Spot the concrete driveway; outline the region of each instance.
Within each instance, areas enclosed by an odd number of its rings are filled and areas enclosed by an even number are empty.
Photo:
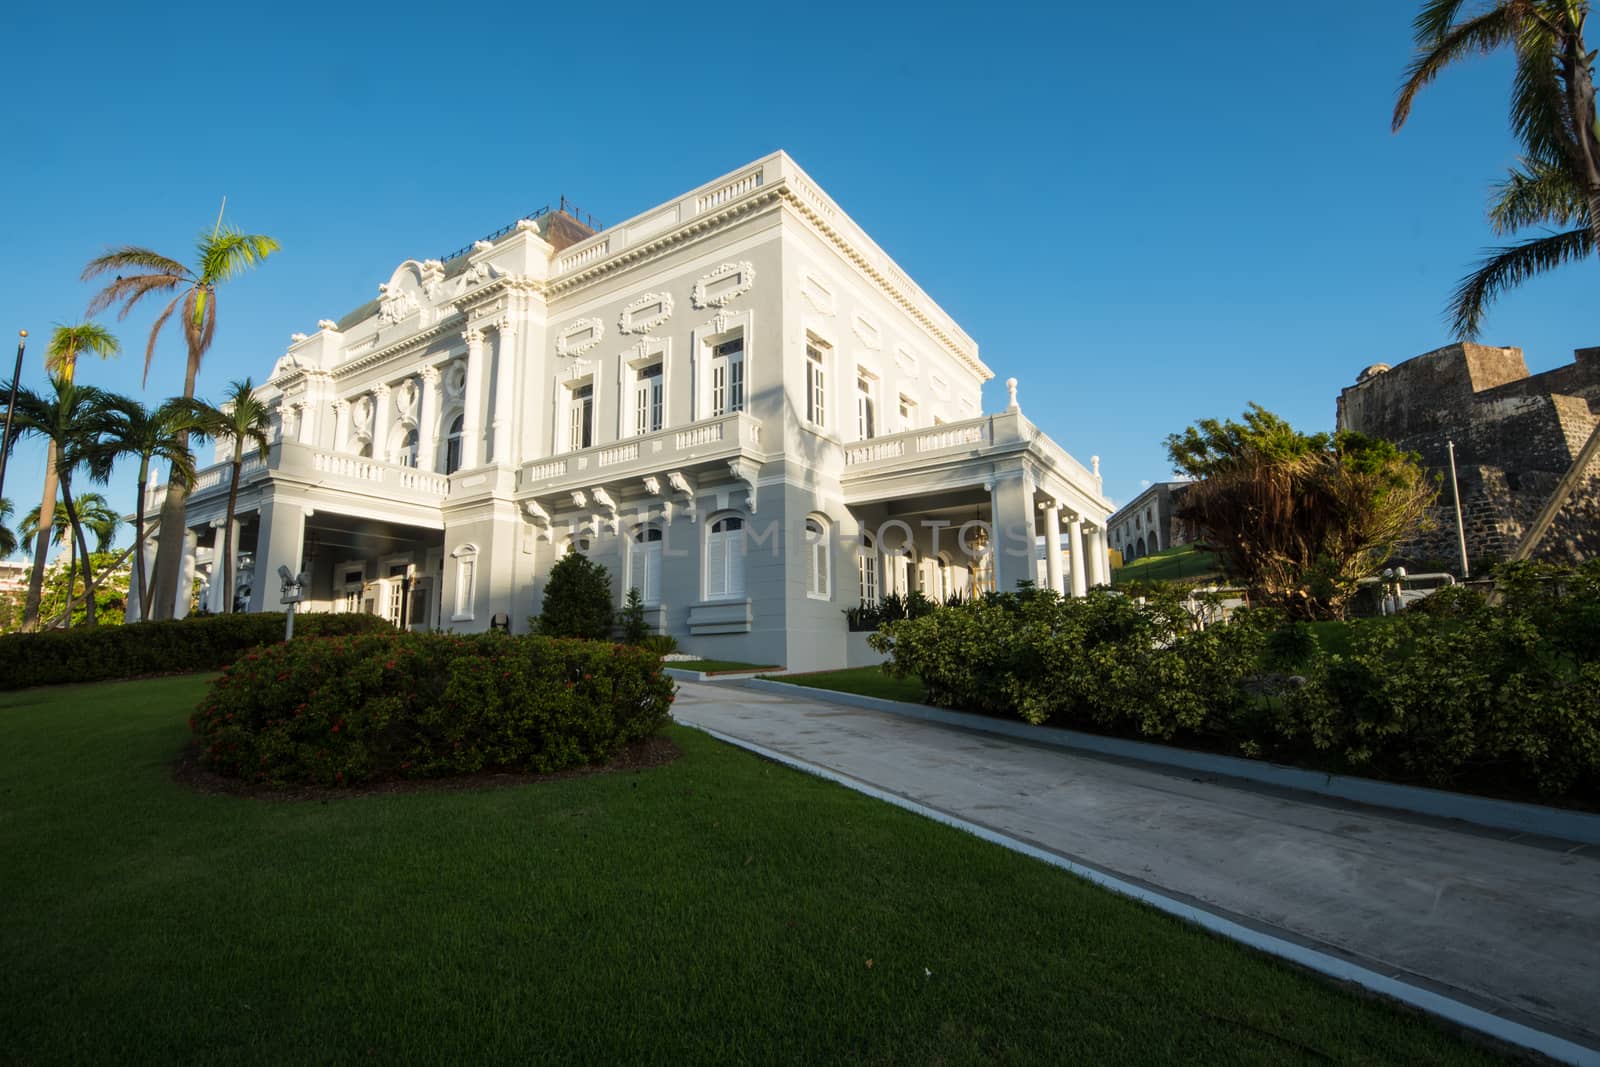
[[[723,684],[683,683],[674,717],[862,782],[1235,920],[1592,1048],[1600,1049],[1600,850],[1412,816],[1042,747],[889,714],[845,707],[799,690],[793,697]]]

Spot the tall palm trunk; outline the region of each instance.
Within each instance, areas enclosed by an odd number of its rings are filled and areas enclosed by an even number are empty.
[[[44,478],[44,493],[41,502],[33,567],[25,600],[22,627],[24,631],[35,629],[38,623],[52,532],[54,507],[58,490],[57,467],[57,448],[53,440],[48,447],[47,460]]]
[[[145,496],[147,488],[150,461],[147,455],[141,458],[138,477],[135,513],[135,528],[133,578],[133,592],[140,606],[140,619],[148,621],[150,617],[150,592],[146,577],[145,556]]]
[[[242,466],[242,446],[236,441],[235,446],[235,455],[232,465],[230,488],[227,504],[224,529],[223,554],[224,595],[228,597],[226,611],[232,613],[234,609],[234,581],[233,532],[237,495]]]
[[[154,620],[170,619],[174,615],[185,550],[185,504],[188,486],[169,476],[162,508],[150,603],[152,608],[145,617]],[[183,396],[185,400],[193,400],[201,353],[191,347],[187,366]],[[187,449],[190,435],[186,429],[177,434],[179,447]]]
[[[63,618],[63,628],[70,628],[72,621],[72,610],[76,600],[77,559],[78,545],[76,538],[68,536],[69,560],[68,580],[66,584],[65,611]]]
[[[92,570],[92,562],[85,533],[74,504],[70,488],[70,479],[62,479],[61,488],[64,508],[67,513],[73,536],[84,563],[83,567],[86,602],[86,624],[93,626],[97,622],[94,584]],[[69,578],[67,616],[70,626],[74,597],[74,581]]]

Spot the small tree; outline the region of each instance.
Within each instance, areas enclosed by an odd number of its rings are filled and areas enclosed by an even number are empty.
[[[1242,422],[1205,420],[1167,439],[1168,452],[1176,471],[1198,479],[1185,493],[1177,515],[1208,538],[1228,569],[1256,589],[1261,598],[1298,618],[1341,617],[1360,580],[1378,569],[1400,543],[1418,532],[1436,492],[1414,454],[1404,453],[1389,442],[1352,432],[1302,434],[1273,414],[1252,403]]]
[[[644,606],[641,594],[637,587],[631,587],[628,592],[624,606],[618,614],[617,620],[625,642],[632,645],[642,644],[649,633],[645,618]]]
[[[544,593],[542,612],[536,619],[538,632],[548,636],[605,640],[610,638],[613,620],[610,580],[607,570],[574,550],[562,557],[551,570]]]

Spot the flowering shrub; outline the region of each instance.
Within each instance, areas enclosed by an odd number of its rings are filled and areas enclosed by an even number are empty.
[[[548,772],[606,760],[627,744],[650,736],[667,721],[673,685],[662,673],[658,657],[639,648],[588,641],[494,635],[391,634],[303,640],[250,651],[223,672],[190,720],[206,764],[222,774],[262,782],[346,785],[378,778],[446,776],[496,768]]]
[[[179,620],[87,627],[0,636],[0,689],[19,689],[28,687],[221,669],[248,649],[282,640],[286,621],[281,613],[192,616]],[[372,615],[307,613],[296,618],[296,636],[342,635],[394,631],[390,624]]]
[[[1394,618],[1360,620],[1348,625],[1349,651],[1325,651],[1310,629],[1268,611],[1243,612],[1228,624],[1197,631],[1176,597],[1155,589],[1142,601],[1101,591],[1070,601],[1041,590],[996,596],[888,625],[868,640],[890,656],[890,673],[918,676],[933,704],[1096,732],[1160,741],[1329,770],[1514,797],[1534,797],[1600,809],[1600,561],[1572,572],[1525,564],[1499,572],[1499,606],[1468,589],[1444,589]]]

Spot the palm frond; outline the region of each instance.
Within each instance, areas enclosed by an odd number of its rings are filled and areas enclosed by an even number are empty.
[[[110,331],[97,323],[87,322],[75,325],[56,324],[45,352],[47,373],[72,377],[78,357],[87,353],[109,358],[120,352],[120,343]]]
[[[1561,226],[1588,224],[1588,208],[1581,191],[1569,168],[1562,163],[1538,158],[1525,158],[1510,171],[1506,180],[1496,185],[1488,214],[1491,226],[1497,235],[1505,236],[1527,226],[1543,223]]]
[[[1529,155],[1542,158],[1567,158],[1572,141],[1564,100],[1564,91],[1558,75],[1561,43],[1559,37],[1545,21],[1530,19],[1525,25],[1516,46],[1517,58],[1510,104],[1510,122],[1513,130],[1525,146]]]
[[[1414,38],[1419,47],[1425,47],[1441,39],[1454,23],[1466,0],[1427,0],[1413,21]]]
[[[198,244],[200,271],[203,280],[213,284],[229,280],[258,264],[263,259],[280,248],[278,242],[269,236],[245,234],[233,227],[226,227],[213,234],[202,234]]]
[[[1452,299],[1449,311],[1453,331],[1462,338],[1473,339],[1478,336],[1489,307],[1505,291],[1515,287],[1530,278],[1565,264],[1586,258],[1595,251],[1595,237],[1589,229],[1583,228],[1536,238],[1514,245],[1490,250],[1474,271],[1461,281]]]
[[[120,246],[90,260],[80,276],[80,280],[88,281],[101,275],[114,272],[124,274],[136,269],[146,272],[192,280],[192,274],[189,268],[177,261],[146,248],[135,246]]]
[[[179,305],[184,299],[184,294],[180,294],[171,301],[154,322],[148,339],[141,385],[148,385],[148,375],[153,359],[154,349],[161,330]]]
[[[123,304],[118,316],[124,320],[142,298],[154,292],[169,291],[187,283],[187,279],[179,275],[149,275],[119,276],[94,296],[87,308],[87,314],[92,316],[119,302]]]
[[[1392,117],[1392,127],[1396,132],[1407,122],[1416,95],[1435,80],[1441,71],[1452,63],[1475,54],[1486,54],[1515,41],[1521,28],[1519,16],[1520,3],[1502,3],[1466,21],[1449,25],[1434,37],[1419,38],[1419,53],[1407,69]],[[1450,4],[1450,0],[1433,0],[1424,9],[1425,16],[1429,7],[1460,9],[1461,3]]]

